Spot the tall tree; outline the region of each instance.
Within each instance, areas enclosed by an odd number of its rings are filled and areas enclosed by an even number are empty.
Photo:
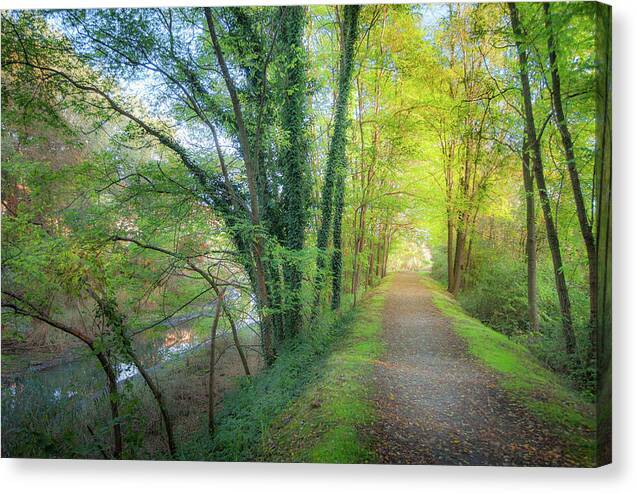
[[[588,263],[589,295],[590,304],[589,323],[591,338],[592,355],[594,352],[595,340],[594,331],[596,326],[597,310],[597,258],[595,242],[591,223],[588,218],[583,196],[579,173],[577,168],[573,141],[564,110],[560,76],[558,65],[556,41],[549,3],[543,4],[547,37],[547,44],[551,77],[551,97],[554,118],[561,137],[575,203],[578,220],[586,248]]]
[[[356,5],[345,5],[344,10],[344,19],[342,25],[342,37],[337,96],[334,115],[334,125],[325,170],[324,182],[321,197],[321,223],[317,235],[317,244],[318,252],[316,280],[316,295],[315,310],[319,306],[321,293],[325,280],[325,272],[326,252],[332,225],[334,229],[334,254],[332,258],[332,271],[333,281],[332,285],[333,307],[338,307],[340,300],[340,280],[342,265],[341,240],[341,225],[344,194],[344,185],[346,166],[346,152],[349,98],[354,59],[354,53],[360,7]]]
[[[231,75],[216,33],[212,11],[208,6],[204,9],[208,30],[216,58],[222,74],[231,102],[238,138],[240,151],[245,165],[250,205],[250,218],[254,230],[253,247],[254,269],[256,276],[256,294],[263,328],[262,335],[265,358],[268,363],[272,363],[275,357],[275,350],[273,342],[274,327],[272,319],[270,297],[268,290],[268,273],[263,261],[265,257],[265,240],[261,231],[262,213],[259,197],[263,203],[263,192],[259,193],[259,174],[261,169],[248,135],[248,129],[244,120],[242,105],[239,98],[235,83]]]
[[[281,154],[283,173],[283,204],[286,232],[286,245],[290,252],[297,257],[288,261],[285,267],[285,276],[287,292],[290,299],[285,315],[286,331],[290,336],[298,333],[302,325],[301,287],[303,274],[298,256],[304,248],[307,221],[308,183],[308,148],[306,127],[307,113],[307,57],[303,41],[305,22],[305,7],[283,7],[282,12],[283,19],[282,26],[281,41],[287,60],[283,93],[282,126],[287,138]]]
[[[532,98],[528,72],[528,56],[517,8],[514,3],[509,3],[511,26],[514,35],[519,65],[519,72],[524,108],[526,140],[532,152],[533,168],[545,222],[547,234],[547,238],[551,252],[556,287],[561,309],[562,327],[566,351],[571,355],[575,355],[576,349],[576,344],[573,326],[570,300],[564,272],[564,267],[561,255],[560,244],[551,209],[550,198],[548,194],[544,173],[540,143],[538,139],[534,119]]]
[[[341,116],[345,119],[342,124],[342,133],[339,139],[343,139],[343,143],[336,146],[335,165],[336,180],[335,185],[335,196],[333,230],[332,278],[332,309],[337,309],[340,305],[341,295],[343,262],[342,241],[342,222],[345,197],[345,177],[348,167],[346,152],[346,133],[349,122],[347,110],[349,103],[349,98],[354,60],[354,50],[358,35],[358,21],[360,6],[356,5],[349,5],[344,8],[344,16],[343,33],[345,57],[343,61],[347,65],[347,69],[344,91],[346,92],[343,103],[345,110]]]
[[[522,169],[525,197],[526,217],[526,245],[527,267],[527,297],[529,322],[530,328],[534,331],[538,331],[539,327],[539,313],[537,295],[537,242],[535,212],[535,204],[533,174],[533,170],[530,161],[530,154],[526,139],[523,144]]]
[[[597,201],[596,221],[597,259],[598,264],[597,277],[598,281],[596,343],[596,366],[597,444],[596,455],[600,464],[609,463],[612,459],[612,275],[612,93],[612,32],[611,7],[601,3],[596,3],[596,69],[596,122],[595,185]]]

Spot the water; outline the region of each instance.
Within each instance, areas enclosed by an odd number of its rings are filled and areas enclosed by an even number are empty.
[[[2,403],[3,411],[21,411],[25,408],[59,405],[75,399],[94,399],[106,393],[106,377],[95,356],[82,346],[74,350],[65,358],[45,362],[22,372],[9,376],[3,375],[2,388]],[[187,353],[209,341],[209,330],[196,330],[196,323],[204,318],[200,326],[209,327],[215,312],[215,302],[202,306],[199,310],[169,318],[160,326],[144,332],[134,337],[134,348],[143,366],[152,374],[162,365],[171,360],[184,357]],[[121,362],[114,365],[118,383],[122,384],[137,377],[140,373],[133,363]],[[245,318],[236,322],[240,332],[248,331],[253,324],[254,317],[252,308]],[[228,300],[239,297],[229,293]],[[7,423],[3,412],[3,425]]]

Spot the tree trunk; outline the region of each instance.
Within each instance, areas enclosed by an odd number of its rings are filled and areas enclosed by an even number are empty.
[[[321,221],[317,236],[317,246],[318,252],[315,282],[315,300],[313,308],[312,319],[317,316],[321,303],[321,295],[326,279],[325,269],[330,232],[333,222],[336,183],[345,158],[348,103],[352,70],[352,64],[354,45],[348,36],[344,35],[341,50],[338,86],[338,92],[336,100],[334,118],[334,129],[329,148],[321,197]],[[346,6],[346,12],[351,12]]]
[[[309,172],[307,163],[308,149],[306,130],[307,99],[306,94],[307,80],[306,73],[307,69],[306,52],[303,43],[303,33],[305,25],[305,7],[295,7],[282,7],[282,41],[288,57],[286,65],[286,81],[282,111],[282,126],[289,138],[283,153],[282,166],[284,175],[283,186],[286,226],[286,246],[293,252],[299,252],[303,249],[305,240],[305,230],[307,222],[306,199],[308,194],[307,177]],[[297,261],[285,263],[286,300],[290,299],[284,315],[285,332],[284,336],[294,336],[300,332],[303,322],[301,292],[303,273]]]
[[[529,152],[526,139],[523,146],[522,170],[524,186],[526,209],[526,226],[527,231],[526,238],[527,278],[527,294],[529,325],[532,331],[539,331],[539,316],[537,296],[537,248],[534,193],[533,174],[530,162]]]
[[[331,307],[334,311],[339,308],[341,299],[342,275],[343,256],[342,253],[342,222],[344,203],[344,191],[345,173],[346,169],[345,166],[338,170],[338,175],[335,186],[335,208],[333,228],[333,248],[331,270],[332,268],[332,296]]]
[[[332,310],[337,309],[340,305],[342,274],[342,252],[341,248],[342,220],[344,201],[345,174],[347,170],[346,145],[347,112],[354,59],[354,49],[357,36],[360,5],[348,5],[344,7],[345,13],[345,30],[344,45],[345,49],[342,69],[345,73],[339,80],[339,101],[343,106],[340,116],[343,120],[341,125],[340,144],[334,148],[338,154],[335,153],[336,169],[334,222],[333,229],[333,239],[334,249],[332,259]],[[341,100],[341,90],[344,94]]]
[[[234,344],[241,360],[245,375],[250,377],[251,373],[249,367],[248,362],[242,347],[238,336],[238,332],[235,321],[226,305],[224,301],[221,301],[223,308],[224,312],[231,328],[232,335]]]
[[[103,315],[111,329],[113,334],[119,338],[121,345],[123,355],[132,361],[153,395],[158,406],[167,436],[168,446],[170,455],[173,460],[176,456],[176,448],[172,428],[172,423],[169,415],[162,395],[158,387],[147,372],[133,349],[131,341],[125,332],[125,318],[119,311],[115,300],[99,294],[87,284],[86,286],[87,290],[99,307]]]
[[[386,245],[384,257],[382,271],[382,277],[384,278],[387,274],[387,266],[392,237],[394,232],[395,231],[390,228],[390,230],[387,237],[387,243]]]
[[[549,3],[544,3],[545,22],[552,84],[552,102],[554,118],[561,137],[574,197],[578,220],[586,248],[588,261],[589,293],[590,304],[589,325],[591,333],[595,331],[597,314],[597,259],[596,248],[591,225],[588,219],[575,158],[572,138],[568,126],[562,103],[561,87],[556,50],[556,45],[552,28]]]
[[[215,383],[216,346],[217,331],[221,313],[222,312],[224,291],[220,291],[217,298],[215,314],[211,327],[211,337],[209,359],[208,397],[208,430],[211,437],[214,435],[215,427],[214,423],[215,415],[214,410],[216,394],[214,389]]]
[[[466,222],[465,217],[463,217],[457,231],[455,252],[453,266],[453,274],[450,288],[450,294],[457,295],[460,290],[463,270],[463,259],[465,255],[466,231],[465,232]]]
[[[564,336],[566,352],[570,355],[574,356],[576,352],[576,342],[572,322],[570,300],[566,283],[558,236],[551,210],[550,199],[548,195],[544,175],[540,145],[537,139],[534,119],[530,86],[528,75],[528,62],[527,53],[522,43],[522,30],[520,24],[516,5],[509,2],[512,28],[515,38],[520,68],[520,76],[525,114],[526,139],[532,151],[534,175],[536,180],[547,231],[547,238],[551,252],[557,292],[561,310],[563,336]]]
[[[117,378],[107,358],[103,353],[100,352],[95,354],[107,378],[109,393],[109,403],[111,412],[113,437],[113,456],[116,460],[122,458],[123,445],[119,413],[119,395],[117,382]],[[90,345],[91,350],[94,352],[94,346]]]
[[[369,245],[369,251],[368,270],[366,278],[366,286],[369,287],[373,284],[373,274],[375,265],[374,262],[375,258],[374,251],[374,243],[372,238],[370,238]]]
[[[356,222],[355,225],[355,236],[356,238],[354,250],[354,268],[352,282],[352,293],[354,296],[354,305],[356,302],[356,297],[360,282],[361,258],[365,243],[366,217],[367,205],[362,205],[360,209],[358,224],[358,231],[356,231]]]
[[[159,389],[145,369],[136,355],[130,348],[128,354],[151,391],[158,405],[166,433],[168,442],[168,446],[171,458],[176,458],[176,447],[174,439],[171,420],[167,410],[163,396]]]
[[[452,290],[452,285],[454,277],[453,260],[454,262],[454,227],[453,222],[450,217],[451,212],[448,210],[447,231],[447,277],[448,275],[447,284],[447,289],[451,294]]]
[[[597,199],[596,217],[597,273],[598,284],[597,311],[597,328],[595,336],[597,375],[596,373],[597,439],[596,456],[598,465],[608,464],[612,459],[612,127],[612,95],[611,70],[612,58],[611,7],[598,2],[596,6],[597,36],[597,85],[596,89],[597,115],[595,169],[595,195]]]
[[[386,229],[385,225],[381,223],[379,226],[378,240],[376,249],[375,276],[376,279],[380,278],[381,272],[383,255],[384,237]]]
[[[358,219],[358,210],[355,210],[354,212],[353,225],[352,223],[353,237],[352,260],[352,277],[351,281],[350,292],[354,297],[354,304],[356,304],[356,290],[358,283],[358,260],[359,238],[360,232],[357,227]]]

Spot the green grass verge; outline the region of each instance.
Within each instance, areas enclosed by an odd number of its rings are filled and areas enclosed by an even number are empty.
[[[455,332],[467,342],[470,353],[488,367],[495,371],[499,378],[500,384],[514,399],[525,407],[540,420],[556,431],[570,449],[570,460],[581,466],[594,466],[595,443],[594,438],[595,423],[593,416],[593,406],[575,392],[567,387],[559,376],[543,366],[530,352],[527,348],[490,328],[465,313],[458,303],[436,282],[425,276],[423,281],[431,290],[435,306],[452,321]]]
[[[267,431],[267,440],[261,460],[287,462],[339,463],[362,463],[377,462],[368,438],[359,431],[373,423],[375,415],[373,404],[370,400],[366,379],[373,369],[372,363],[384,351],[380,337],[382,326],[381,322],[385,290],[389,283],[385,281],[352,310],[352,317],[334,350],[325,361],[320,377],[311,383],[302,395],[281,414]]]

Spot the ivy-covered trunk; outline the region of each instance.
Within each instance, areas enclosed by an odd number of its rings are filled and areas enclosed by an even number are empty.
[[[342,254],[340,250],[344,184],[344,174],[346,167],[346,137],[348,122],[348,106],[353,66],[355,41],[357,36],[358,20],[360,6],[347,4],[344,8],[344,19],[342,28],[343,42],[341,49],[341,55],[337,97],[334,120],[334,129],[329,149],[321,200],[321,225],[317,235],[318,258],[317,263],[315,311],[320,305],[320,295],[325,282],[325,262],[330,230],[332,226],[338,237],[334,242],[335,248],[332,260],[332,274],[333,278],[332,289],[337,301],[332,306],[337,307],[340,301],[340,289],[342,269]]]
[[[303,320],[301,292],[303,274],[300,255],[305,243],[305,228],[307,223],[308,181],[308,151],[306,126],[307,118],[307,60],[306,51],[303,45],[303,37],[306,20],[304,7],[282,7],[282,24],[281,41],[286,60],[285,82],[283,88],[282,127],[288,137],[282,153],[284,227],[286,228],[285,242],[289,255],[284,264],[284,278],[286,293],[286,301],[284,313],[284,336],[293,336],[301,330]]]

